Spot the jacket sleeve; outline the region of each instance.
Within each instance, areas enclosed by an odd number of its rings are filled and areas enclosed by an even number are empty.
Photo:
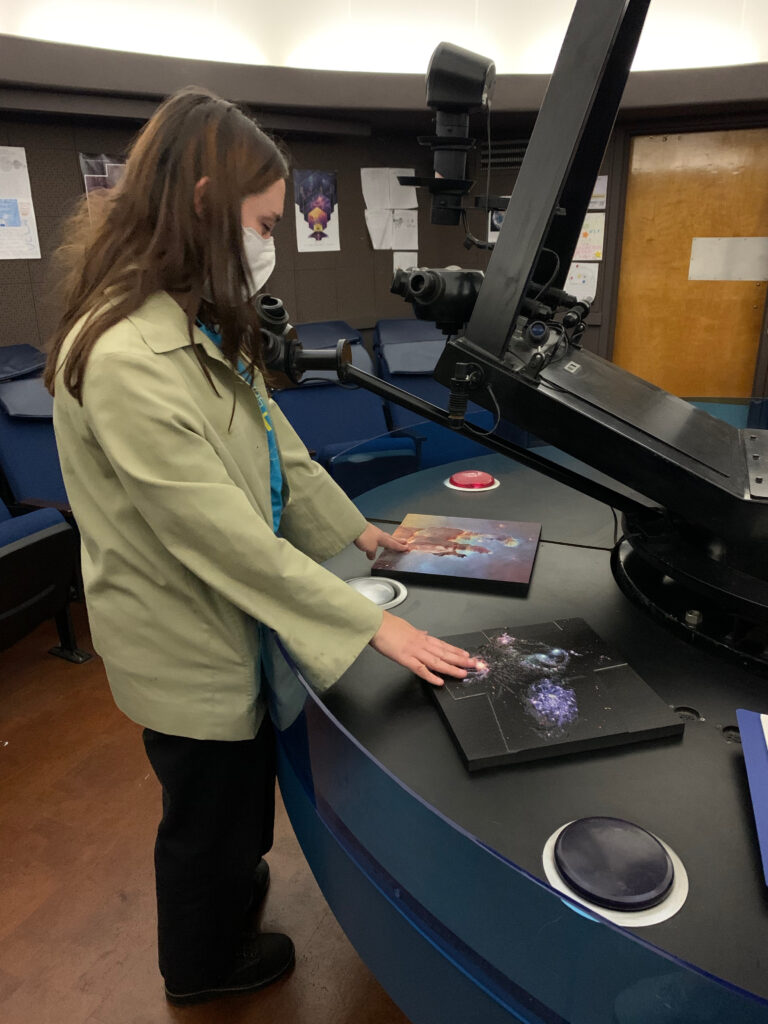
[[[205,433],[202,414],[168,362],[141,351],[93,353],[84,382],[84,412],[90,429],[133,504],[165,549],[204,583],[219,592],[234,605],[276,631],[316,687],[330,686],[360,653],[381,624],[382,611],[285,539],[279,538],[230,477]]]
[[[368,526],[367,520],[344,492],[318,463],[311,459],[305,446],[275,402],[270,400],[269,411],[276,432],[289,494],[281,520],[280,533],[303,552],[319,562],[335,555],[359,536]]]

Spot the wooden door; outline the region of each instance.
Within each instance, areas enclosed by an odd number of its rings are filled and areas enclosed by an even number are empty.
[[[613,359],[620,366],[670,392],[685,397],[751,397],[766,294],[766,280],[688,280],[693,240],[768,237],[768,129],[735,130],[635,137],[632,141],[623,238]]]

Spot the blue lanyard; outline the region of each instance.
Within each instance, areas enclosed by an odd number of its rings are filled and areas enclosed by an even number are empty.
[[[258,402],[267,435],[270,470],[270,486],[273,526],[274,532],[278,533],[283,507],[282,491],[283,487],[283,478],[278,448],[275,433],[268,409],[259,392],[254,386],[253,380],[242,361],[238,359],[238,371],[251,388]],[[198,320],[195,325],[220,349],[222,345],[222,337],[208,328]]]

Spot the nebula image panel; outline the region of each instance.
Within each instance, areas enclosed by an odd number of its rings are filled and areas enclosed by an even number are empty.
[[[520,627],[508,627],[444,639],[469,651],[477,662],[463,680],[445,676],[443,687],[430,690],[470,770],[570,753],[646,739],[682,734],[683,723],[618,655],[581,619],[569,619]]]
[[[433,582],[442,580],[479,581],[522,587],[529,585],[542,527],[537,523],[513,522],[408,514],[393,535],[408,545],[407,552],[386,551],[375,561],[372,574],[413,579],[434,577]]]

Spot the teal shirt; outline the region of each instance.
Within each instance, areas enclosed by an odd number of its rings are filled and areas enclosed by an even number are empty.
[[[257,389],[253,388],[253,381],[243,362],[238,360],[238,371],[246,382],[251,386],[257,399],[264,422],[267,434],[270,470],[270,485],[273,525],[274,532],[278,533],[283,507],[283,479],[278,448],[274,431],[267,407]],[[221,348],[222,338],[199,321],[196,324],[217,347]]]

